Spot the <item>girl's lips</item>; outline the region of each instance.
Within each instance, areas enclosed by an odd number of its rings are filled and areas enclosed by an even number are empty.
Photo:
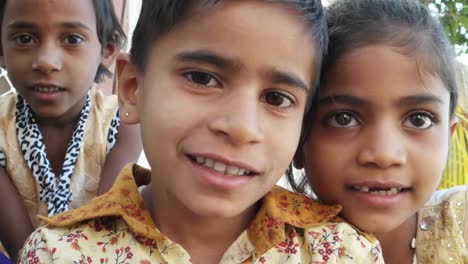
[[[399,188],[375,189],[377,188],[366,190],[359,190],[356,188],[349,188],[348,191],[351,195],[355,199],[369,207],[380,208],[387,208],[397,206],[409,193],[411,189],[409,188]]]

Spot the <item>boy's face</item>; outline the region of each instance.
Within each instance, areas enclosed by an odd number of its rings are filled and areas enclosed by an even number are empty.
[[[417,59],[400,54],[391,47],[378,45],[355,49],[344,56],[328,74],[327,82],[319,93],[319,101],[308,141],[305,146],[305,168],[313,189],[321,200],[328,203],[338,203],[344,206],[342,216],[363,230],[378,233],[393,230],[413,215],[429,198],[437,186],[446,162],[451,130],[456,122],[450,118],[449,110],[450,94],[438,77],[427,74],[421,66],[418,70]]]
[[[121,110],[130,112],[126,122],[140,121],[145,152],[153,173],[153,194],[158,202],[164,202],[198,215],[224,217],[236,216],[250,207],[270,190],[286,169],[295,152],[299,139],[303,114],[310,85],[315,77],[313,68],[314,48],[306,26],[301,21],[299,14],[282,4],[259,1],[227,1],[190,18],[159,38],[150,52],[145,73],[132,80],[132,66],[125,67],[120,79],[119,92],[124,103]]]
[[[83,106],[84,100],[88,90],[93,83],[98,67],[102,60],[101,46],[96,31],[96,22],[95,13],[92,1],[54,0],[45,1],[41,0],[8,0],[6,5],[3,19],[1,23],[2,58],[14,87],[25,98],[37,117],[58,117],[69,112],[79,112]]]

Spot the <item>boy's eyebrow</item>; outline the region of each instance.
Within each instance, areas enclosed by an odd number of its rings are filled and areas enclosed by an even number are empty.
[[[14,21],[8,25],[9,30],[10,29],[38,29],[37,25],[33,23],[24,21]],[[87,30],[91,30],[88,26],[82,23],[77,21],[78,22],[67,22],[59,23],[59,26],[65,28],[81,28]]]
[[[355,106],[357,107],[369,104],[368,102],[364,100],[354,96],[348,95],[331,95],[320,98],[319,97],[318,104],[325,105],[335,104],[337,103]]]
[[[302,90],[307,94],[308,94],[310,89],[309,88],[301,78],[294,74],[294,73],[282,71],[276,69],[272,69],[272,70],[267,71],[267,75],[276,83],[283,84],[288,86],[300,88],[300,90]]]
[[[193,51],[189,51],[180,53],[176,55],[176,58],[181,61],[185,61],[189,62],[209,64],[221,69],[237,70],[243,65],[237,59],[224,57],[211,51],[203,50],[197,50]],[[309,87],[299,77],[292,73],[278,70],[276,69],[270,69],[266,71],[266,75],[275,82],[283,84],[290,86],[299,88],[307,93],[309,92]]]
[[[218,68],[235,70],[240,67],[240,63],[238,60],[224,57],[211,51],[205,50],[197,50],[193,51],[187,51],[177,54],[176,57],[178,60],[188,62],[208,64],[212,65]]]

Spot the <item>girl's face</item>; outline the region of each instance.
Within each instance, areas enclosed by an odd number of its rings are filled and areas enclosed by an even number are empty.
[[[78,114],[84,104],[87,92],[92,85],[98,68],[103,59],[102,54],[108,54],[107,50],[102,51],[96,30],[96,18],[93,4],[91,0],[84,1],[68,0],[9,0],[6,5],[3,19],[1,23],[2,59],[11,80],[18,93],[25,98],[38,118],[56,118],[65,115],[73,115]]]
[[[415,58],[403,55],[392,47],[381,45],[356,48],[344,55],[327,75],[327,83],[321,88],[317,107],[308,141],[304,147],[304,165],[312,187],[317,196],[325,202],[342,204],[344,208],[342,216],[355,225],[364,230],[378,233],[392,230],[400,225],[417,211],[429,198],[437,186],[446,162],[451,132],[456,123],[449,114],[450,94],[438,77],[428,74]]]

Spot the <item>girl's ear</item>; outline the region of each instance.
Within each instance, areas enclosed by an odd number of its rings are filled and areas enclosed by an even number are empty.
[[[129,124],[134,124],[139,123],[139,104],[140,100],[139,93],[140,93],[139,89],[138,72],[136,66],[130,62],[129,55],[126,53],[122,53],[118,55],[116,62],[117,66],[118,86],[118,94],[120,118],[122,123]]]
[[[119,50],[118,49],[115,43],[111,43],[104,47],[103,50],[101,63],[105,68],[110,69],[111,69]]]
[[[459,118],[454,114],[450,121],[450,127],[451,135],[453,135],[453,133],[454,133],[459,122]]]

